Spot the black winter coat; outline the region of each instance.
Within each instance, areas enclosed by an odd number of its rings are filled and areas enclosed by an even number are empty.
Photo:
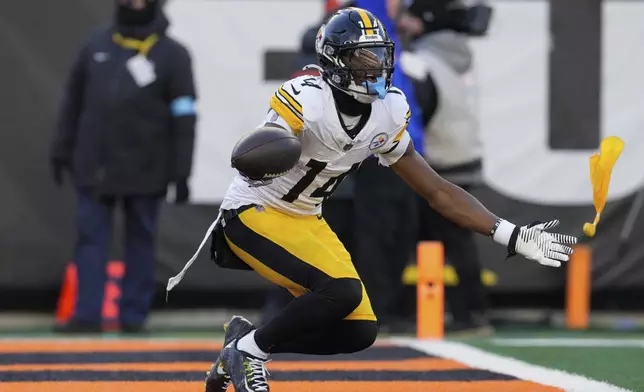
[[[162,14],[149,26],[132,28],[113,27],[97,31],[83,46],[73,66],[66,88],[57,129],[52,145],[51,156],[53,162],[72,166],[74,183],[78,187],[91,188],[98,194],[109,195],[164,194],[169,183],[187,179],[191,173],[196,117],[194,106],[196,96],[190,55],[185,47],[165,35],[169,23]],[[154,33],[160,37],[146,57],[154,66],[157,80],[144,87],[139,87],[125,65],[127,61],[138,54],[138,50],[126,48],[114,41],[113,36],[117,32],[128,38],[143,40]]]

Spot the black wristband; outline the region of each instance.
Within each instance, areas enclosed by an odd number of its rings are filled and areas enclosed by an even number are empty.
[[[499,226],[502,220],[502,219],[499,218],[495,223],[489,234],[490,237],[493,238],[495,233]]]

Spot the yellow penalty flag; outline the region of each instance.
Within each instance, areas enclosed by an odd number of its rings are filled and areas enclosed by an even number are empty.
[[[590,158],[590,175],[593,192],[593,198],[596,215],[593,223],[584,223],[583,228],[584,234],[589,237],[595,236],[596,227],[600,220],[600,215],[605,207],[612,170],[624,147],[624,142],[619,138],[615,136],[611,136],[606,138],[601,142],[599,154],[595,153]]]

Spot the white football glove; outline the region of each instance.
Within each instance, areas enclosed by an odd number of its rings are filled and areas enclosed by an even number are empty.
[[[553,267],[561,267],[561,262],[569,261],[569,256],[573,253],[573,249],[569,245],[577,244],[577,238],[573,236],[556,233],[549,233],[545,231],[560,225],[558,220],[554,220],[547,222],[534,222],[528,225],[520,227],[514,226],[507,242],[508,256],[509,257],[519,254],[528,259],[536,261],[542,265]],[[510,223],[504,220],[500,226],[505,224],[504,231],[508,232]],[[494,239],[500,242],[495,234]]]

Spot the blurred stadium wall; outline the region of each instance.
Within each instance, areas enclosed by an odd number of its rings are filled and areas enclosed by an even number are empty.
[[[644,184],[644,92],[640,70],[644,69],[644,1],[588,1],[492,0],[496,13],[490,36],[475,43],[485,154],[485,187],[475,192],[495,213],[520,224],[539,218],[559,217],[563,231],[580,236],[583,223],[594,218],[588,159],[603,136],[616,135],[625,139],[626,147],[614,170],[609,202],[593,242],[593,289],[599,291],[642,289],[644,279],[644,211],[638,211]],[[92,29],[111,20],[111,1],[69,0],[63,2],[23,0],[0,2],[0,45],[4,50],[1,77],[0,207],[0,291],[57,290],[74,242],[73,192],[54,187],[48,172],[48,148],[66,72],[79,46]],[[233,172],[228,161],[230,149],[239,136],[261,122],[273,90],[293,72],[301,34],[321,16],[323,5],[315,0],[173,0],[165,8],[173,24],[171,32],[189,47],[194,57],[200,97],[200,117],[193,184],[195,198],[190,206],[168,206],[164,209],[159,244],[159,266],[157,276],[161,288],[194,252],[214,216]],[[548,269],[519,259],[505,260],[504,250],[481,236],[480,250],[485,267],[496,272],[499,279],[492,293],[549,293],[562,291],[566,269]],[[253,274],[216,269],[204,251],[199,262],[192,268],[177,291],[263,290],[267,285]]]

